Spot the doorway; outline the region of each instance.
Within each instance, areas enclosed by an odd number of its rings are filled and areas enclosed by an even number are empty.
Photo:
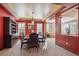
[[[47,37],[50,38],[55,38],[55,20],[49,20],[47,21],[46,22],[46,29]]]

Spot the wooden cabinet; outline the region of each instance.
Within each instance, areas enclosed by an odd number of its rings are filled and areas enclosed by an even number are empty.
[[[16,33],[16,25],[17,25],[15,21],[10,20],[10,18],[8,17],[3,17],[4,23],[4,48],[8,48],[12,47],[13,39],[12,40],[12,35]]]

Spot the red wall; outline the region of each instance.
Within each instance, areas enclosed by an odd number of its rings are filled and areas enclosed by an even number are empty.
[[[19,19],[17,20],[16,21],[16,22],[21,23],[25,23],[26,27],[25,28],[25,34],[28,35],[30,34],[31,30],[28,30],[28,28],[27,24],[32,22],[31,21],[31,20]]]
[[[2,16],[11,17],[15,17],[4,7],[1,3],[0,6],[0,18],[1,16],[4,17]]]
[[[4,16],[7,17],[13,18],[12,14],[4,7],[3,8],[2,4],[0,4],[0,49],[4,48],[3,47],[3,32],[4,34],[3,27],[3,18]],[[15,17],[14,16],[14,18],[15,18]]]
[[[26,23],[26,30],[25,31],[26,35],[29,35],[31,31],[32,30],[28,30],[28,28],[27,24],[30,23],[31,23],[32,20],[27,20],[29,19],[25,20],[27,19],[20,19],[16,20],[16,22],[21,23],[22,22]],[[43,25],[43,33],[44,31],[44,22],[42,21],[34,21],[35,25],[34,27],[34,31],[37,32],[37,23],[42,23]]]
[[[61,20],[59,19],[62,19],[58,16],[56,16],[55,21],[56,19],[56,24],[55,22],[56,28],[56,37],[55,35],[56,39],[56,44],[74,53],[78,55],[79,55],[79,36],[71,36],[65,35],[61,35]],[[62,52],[62,51],[61,50],[61,52]]]
[[[0,49],[3,48],[3,20],[1,16],[0,19]]]
[[[71,36],[62,35],[60,34],[61,35],[56,35],[56,44],[70,51],[79,55],[79,37]],[[69,44],[66,44],[67,43]]]

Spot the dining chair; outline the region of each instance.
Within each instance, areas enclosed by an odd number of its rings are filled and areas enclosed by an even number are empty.
[[[24,45],[28,43],[28,39],[25,39],[24,36],[20,36],[21,44],[21,49],[22,49]]]
[[[39,34],[33,33],[29,35],[31,36],[30,37],[28,41],[28,49],[33,48],[37,48],[37,50],[39,46],[38,35]]]

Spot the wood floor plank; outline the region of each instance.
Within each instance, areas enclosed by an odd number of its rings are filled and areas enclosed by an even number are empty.
[[[6,49],[1,50],[0,52],[0,56],[77,56],[71,52],[68,51],[63,48],[59,47],[60,46],[55,45],[55,38],[47,38],[46,41],[45,45],[42,47],[42,45],[39,49],[39,51],[37,51],[37,50],[33,48],[29,50],[26,48],[26,47],[21,50],[20,49],[20,41],[17,42],[17,44],[15,44],[12,48]]]

